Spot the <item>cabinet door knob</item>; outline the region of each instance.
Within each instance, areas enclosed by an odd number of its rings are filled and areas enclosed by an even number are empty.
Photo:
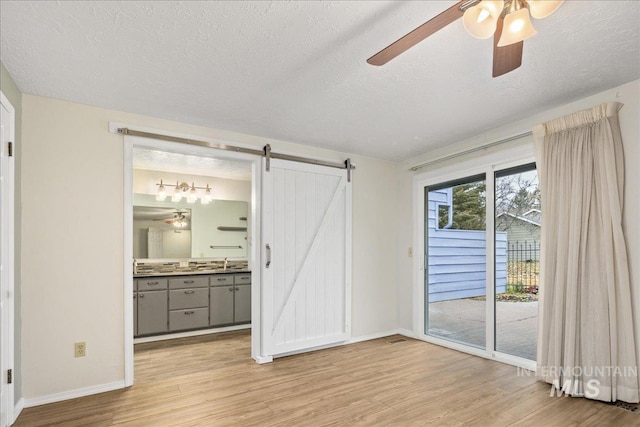
[[[185,285],[186,284],[190,284],[194,283],[194,280],[184,280]]]
[[[195,292],[195,290],[187,290],[183,292],[186,294],[194,294]]]
[[[194,314],[194,311],[185,311],[184,314],[186,315],[190,315]]]
[[[227,290],[232,291],[233,291],[233,287],[231,287]]]
[[[235,290],[237,291],[241,290],[237,287],[235,287]]]
[[[148,282],[148,285],[151,286],[157,285],[160,283],[156,281],[157,282]]]
[[[144,294],[139,294],[139,298],[144,298]]]
[[[226,278],[222,277],[220,278],[215,279],[218,281],[226,281]]]

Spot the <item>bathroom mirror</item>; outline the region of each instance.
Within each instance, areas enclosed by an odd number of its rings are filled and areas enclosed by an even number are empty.
[[[235,258],[247,258],[247,227],[248,203],[243,201],[213,200],[208,204],[164,201],[157,201],[153,195],[133,194],[133,257],[138,260],[151,259]]]

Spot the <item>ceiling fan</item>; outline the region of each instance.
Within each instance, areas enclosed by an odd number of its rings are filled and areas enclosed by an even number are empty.
[[[536,32],[531,23],[530,16],[540,20],[556,11],[564,0],[462,0],[404,36],[368,59],[367,62],[372,65],[381,66],[436,32],[463,16],[463,26],[472,37],[483,39],[494,36],[493,51],[493,77],[497,77],[512,71],[520,66],[522,62],[523,40],[533,36]]]
[[[172,224],[176,227],[181,228],[186,227],[188,224],[185,214],[189,212],[185,212],[177,211],[177,212],[173,214],[173,218],[156,218],[152,220],[155,221],[162,221],[168,224]]]

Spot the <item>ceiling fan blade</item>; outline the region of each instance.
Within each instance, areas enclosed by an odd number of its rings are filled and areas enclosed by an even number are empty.
[[[502,17],[498,20],[496,30],[494,34],[493,65],[493,76],[494,78],[505,74],[516,69],[521,66],[522,62],[523,46],[523,42],[521,41],[517,43],[500,47],[497,46],[499,40],[502,32],[504,19]]]
[[[368,59],[367,62],[372,65],[381,66],[441,29],[463,16],[464,12],[459,9],[462,4],[467,2],[467,0],[462,0],[430,20],[415,29]]]

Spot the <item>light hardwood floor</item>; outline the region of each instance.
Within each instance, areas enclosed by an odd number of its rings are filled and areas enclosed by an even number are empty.
[[[411,339],[396,336],[279,359],[268,365],[257,365],[250,357],[250,334],[245,331],[137,345],[135,356],[135,385],[127,389],[26,409],[17,420],[16,426],[66,425],[71,426],[210,426],[229,425],[287,426],[356,425],[379,426],[467,425],[476,426],[572,426],[640,425],[640,415],[614,406],[577,398],[549,397],[549,386],[535,381],[533,377],[518,377],[516,368]]]

